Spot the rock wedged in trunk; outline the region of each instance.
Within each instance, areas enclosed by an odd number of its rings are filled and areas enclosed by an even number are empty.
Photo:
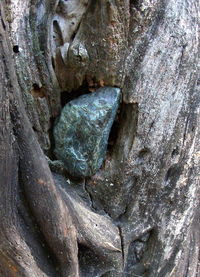
[[[120,100],[120,89],[112,87],[103,87],[92,93],[81,96],[74,100],[73,100],[66,104],[61,113],[61,115],[54,129],[55,147],[55,154],[57,158],[63,161],[69,173],[74,176],[79,177],[91,176],[100,168],[104,160],[107,147],[108,139],[111,128],[116,115]]]

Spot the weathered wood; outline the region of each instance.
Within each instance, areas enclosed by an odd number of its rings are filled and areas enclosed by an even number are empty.
[[[6,250],[6,244],[10,242],[5,240],[5,247],[1,248],[2,256],[7,260],[7,265],[3,263],[2,274],[6,274],[10,267],[10,276],[31,276],[46,275],[42,273],[38,267],[28,269],[23,263],[26,263],[26,256],[30,251],[23,240],[23,235],[20,240],[20,233],[14,231],[19,222],[16,217],[17,209],[17,205],[16,200],[12,203],[11,197],[18,198],[18,192],[16,189],[18,185],[18,165],[21,173],[21,178],[20,183],[23,184],[29,205],[38,222],[43,233],[50,246],[54,251],[59,261],[61,268],[62,276],[78,276],[77,248],[76,233],[66,206],[62,203],[62,199],[57,192],[48,165],[29,122],[19,96],[19,91],[12,62],[8,60],[10,47],[7,43],[7,37],[1,25],[1,33],[4,39],[4,43],[2,46],[2,55],[4,55],[1,60],[5,62],[6,70],[2,84],[6,82],[10,82],[10,87],[7,86],[8,92],[6,96],[1,100],[3,104],[2,111],[4,127],[6,136],[2,138],[3,146],[2,145],[3,154],[9,150],[8,162],[2,160],[2,178],[6,185],[6,191],[9,189],[6,195],[2,194],[5,200],[9,202],[8,206],[11,211],[5,209],[5,219],[11,216],[11,223],[4,223],[3,229],[6,229],[4,234],[9,234],[14,241],[19,237],[11,249],[19,248],[17,257],[13,256],[12,252],[8,254],[9,248]],[[9,106],[11,102],[11,116],[14,126],[15,136],[17,136],[18,149],[19,155],[12,150],[11,145],[12,140],[16,143],[16,139],[12,134],[13,127],[9,121]],[[6,208],[7,205],[2,200],[1,204]],[[13,226],[14,230],[13,234],[9,229]],[[12,97],[9,97],[8,93],[13,93]],[[1,14],[4,12],[1,6]],[[21,265],[18,259],[22,259]],[[8,149],[5,149],[6,145]],[[2,185],[2,191],[4,186]],[[8,194],[11,189],[12,191]]]
[[[102,276],[107,277],[133,276],[160,277],[197,277],[200,273],[198,264],[200,243],[199,224],[199,166],[200,149],[199,114],[200,98],[198,76],[199,34],[199,2],[195,0],[110,1],[76,0],[66,1],[24,0],[8,1],[2,0],[0,4],[0,62],[1,71],[0,80],[0,232],[0,276],[5,277],[15,276],[86,277]],[[52,152],[54,145],[52,137],[53,121],[59,115],[61,104],[85,92],[90,92],[104,85],[120,87],[124,94],[117,118],[112,129],[105,163],[97,173],[90,178],[82,179],[73,179],[59,162],[52,161],[52,171],[57,170],[59,174],[52,175],[44,155],[43,149],[50,159],[54,159]]]
[[[10,116],[11,108],[10,103],[10,99],[14,97],[18,89],[17,79],[15,75],[14,65],[11,58],[11,48],[7,34],[8,26],[6,22],[3,5],[6,3],[0,2],[0,13],[1,17],[0,26],[0,43],[1,47],[0,56],[1,64],[0,87],[0,100],[1,105],[0,114],[1,121],[0,128],[0,172],[1,176],[0,181],[0,206],[1,204],[0,214],[0,275],[8,277],[17,276],[54,276],[50,274],[50,267],[39,243],[35,240],[35,245],[37,248],[37,254],[30,245],[33,238],[32,234],[27,230],[19,213],[18,209],[20,205],[19,194],[20,189],[18,183],[19,173],[18,169],[19,161],[18,149],[15,136]],[[34,258],[37,257],[43,260],[43,264],[40,269]]]

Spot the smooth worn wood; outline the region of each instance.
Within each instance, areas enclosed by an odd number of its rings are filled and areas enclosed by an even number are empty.
[[[1,0],[0,5],[0,277],[122,277],[134,276],[157,277],[199,277],[199,260],[200,237],[199,230],[199,169],[200,145],[199,116],[200,94],[198,76],[199,34],[200,3],[195,0],[159,0],[135,1],[52,0],[19,0],[13,1]],[[71,100],[85,93],[91,93],[104,85],[118,87],[122,90],[121,103],[111,132],[105,161],[102,167],[93,176],[86,178],[73,178],[61,162],[55,160],[54,151],[53,128],[62,107]]]

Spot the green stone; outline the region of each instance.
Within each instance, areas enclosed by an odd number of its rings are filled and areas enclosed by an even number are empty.
[[[100,168],[105,158],[109,135],[120,101],[120,89],[112,87],[103,87],[92,93],[80,96],[65,105],[61,113],[61,115],[54,129],[55,149],[55,154],[57,158],[63,162],[67,170],[72,176],[81,177],[92,176]]]

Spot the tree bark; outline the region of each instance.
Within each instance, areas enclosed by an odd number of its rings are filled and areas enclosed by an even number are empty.
[[[121,1],[63,0],[1,0],[0,5],[0,59],[1,63],[0,86],[0,208],[0,276],[5,277],[20,276],[43,277],[97,277],[139,276],[152,277],[198,277],[200,273],[199,260],[200,247],[199,202],[199,168],[200,146],[199,115],[200,99],[198,75],[199,35],[199,3],[195,0],[150,0]],[[122,94],[122,98],[119,110],[111,131],[105,161],[101,168],[93,176],[81,179],[70,176],[67,170],[55,160],[54,149],[53,129],[63,106],[71,100],[85,93],[90,93],[103,86],[120,87]]]

